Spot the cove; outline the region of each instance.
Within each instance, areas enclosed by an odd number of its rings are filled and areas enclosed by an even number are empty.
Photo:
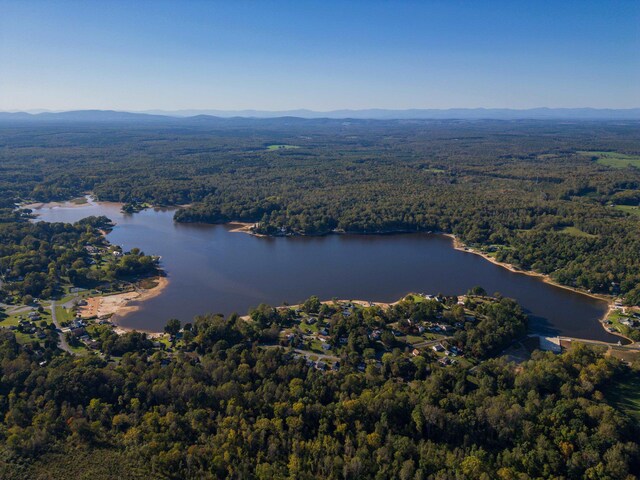
[[[91,201],[83,206],[43,206],[34,210],[40,220],[51,222],[74,222],[91,215],[105,215],[117,224],[107,238],[127,250],[139,246],[145,253],[162,256],[161,263],[169,278],[169,284],[161,294],[142,303],[137,311],[115,319],[123,327],[160,332],[169,318],[191,321],[194,316],[205,313],[242,314],[261,303],[280,305],[283,301],[294,305],[314,294],[323,299],[339,298],[392,302],[411,292],[463,294],[472,286],[481,285],[490,293],[499,292],[518,301],[529,314],[531,331],[538,333],[565,336],[616,343],[620,338],[606,332],[598,322],[607,311],[607,302],[546,283],[540,278],[512,272],[475,255],[454,249],[452,239],[443,235],[418,233],[383,235],[331,235],[323,237],[262,238],[230,231],[232,227],[224,225],[181,224],[173,222],[173,209],[148,209],[132,215],[121,213],[119,204]]]

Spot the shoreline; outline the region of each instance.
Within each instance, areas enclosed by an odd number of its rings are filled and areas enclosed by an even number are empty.
[[[454,234],[442,233],[436,233],[453,239],[453,245],[456,250],[477,255],[494,264],[515,273],[541,278],[546,283],[561,288],[602,301],[613,304],[614,301],[612,296],[604,294],[596,294],[585,291],[578,288],[558,283],[551,278],[548,274],[544,274],[530,270],[524,270],[519,268],[514,265],[499,261],[484,252],[475,249],[466,245],[457,238]]]
[[[615,310],[614,297],[609,295],[592,293],[573,287],[561,284],[555,281],[547,274],[543,274],[538,272],[523,270],[511,264],[500,262],[486,253],[465,245],[454,234],[442,233],[437,233],[448,237],[453,240],[453,246],[456,250],[472,254],[477,255],[497,266],[507,269],[513,273],[522,274],[542,279],[542,281],[555,287],[561,288],[605,302],[607,305],[607,309],[603,316],[599,319],[599,323],[603,330],[610,334],[621,338],[633,343],[635,342],[619,332],[610,331],[605,327],[605,322],[613,310]]]

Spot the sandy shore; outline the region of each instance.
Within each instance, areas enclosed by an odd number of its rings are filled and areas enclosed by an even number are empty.
[[[237,222],[229,222],[224,225],[233,227],[227,231],[234,233],[243,233],[251,235],[258,237],[266,237],[266,235],[261,234],[253,232],[252,229],[256,224],[255,223],[241,222]]]
[[[67,201],[55,202],[41,202],[29,204],[21,205],[20,208],[27,208],[33,210],[43,209],[48,208],[78,208],[85,207],[91,204],[91,200],[84,197],[78,198]]]
[[[116,324],[118,318],[132,312],[137,311],[140,307],[139,303],[154,297],[160,295],[169,283],[168,277],[161,276],[155,278],[156,286],[149,289],[145,289],[139,288],[134,291],[95,297],[91,297],[87,299],[87,305],[79,307],[79,313],[83,318],[98,317],[112,315],[112,321]],[[134,330],[121,327],[117,327],[117,330],[123,331]]]

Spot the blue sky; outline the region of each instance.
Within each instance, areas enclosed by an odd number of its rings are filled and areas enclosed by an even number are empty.
[[[280,1],[71,1],[0,0],[0,110],[52,109],[59,110],[93,108],[131,110],[162,109],[246,109],[279,110],[303,108],[318,110],[375,108],[538,107],[640,107],[640,1],[515,1]]]

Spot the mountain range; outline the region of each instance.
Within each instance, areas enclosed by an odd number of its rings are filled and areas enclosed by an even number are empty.
[[[26,112],[0,112],[0,122],[12,121],[29,122],[34,121],[57,122],[62,121],[85,122],[164,122],[182,119],[202,120],[218,118],[241,118],[270,119],[288,117],[307,119],[350,119],[373,120],[410,120],[425,119],[444,120],[448,119],[469,120],[491,119],[496,120],[522,120],[526,119],[539,120],[640,120],[640,108],[621,109],[565,108],[503,109],[484,108],[460,109],[413,109],[401,110],[379,109],[318,111],[304,109],[281,111],[243,110],[234,111],[222,110],[152,110],[135,112],[107,110],[80,110],[57,112],[44,111]]]

